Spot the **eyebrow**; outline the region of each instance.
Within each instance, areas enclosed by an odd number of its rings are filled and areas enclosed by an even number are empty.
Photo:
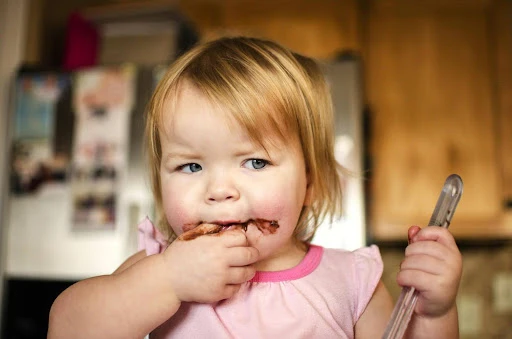
[[[234,155],[237,157],[239,157],[251,155],[259,152],[260,150],[247,147],[246,147],[235,151]]]
[[[235,149],[233,155],[236,157],[240,157],[252,155],[258,156],[256,153],[260,154],[264,154],[266,157],[270,157],[270,152],[264,147],[260,145],[248,142],[244,142],[239,146]],[[163,160],[165,162],[176,159],[181,160],[195,160],[203,158],[200,154],[194,152],[190,152],[178,150],[168,152],[164,155]]]
[[[164,162],[175,159],[182,159],[186,160],[191,159],[189,160],[201,158],[199,156],[193,153],[181,152],[170,152],[166,154],[164,158]]]
[[[256,158],[262,157],[264,158],[268,158],[272,161],[273,161],[276,154],[280,152],[280,150],[279,149],[275,149],[271,150],[271,147],[265,147],[261,145],[253,144],[254,145],[250,147],[242,148],[234,153],[238,157],[247,156],[251,155]]]

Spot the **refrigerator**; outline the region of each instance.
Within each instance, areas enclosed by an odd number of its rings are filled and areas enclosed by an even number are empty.
[[[366,219],[365,178],[364,174],[365,160],[363,100],[362,85],[362,66],[359,57],[351,53],[344,53],[339,56],[338,60],[321,64],[332,96],[335,119],[335,156],[337,161],[352,173],[342,178],[343,194],[342,218],[334,219],[332,223],[326,222],[322,223],[315,235],[312,242],[325,247],[354,250],[365,245],[366,241]]]
[[[9,190],[2,195],[5,207],[1,223],[4,235],[2,253],[4,267],[1,338],[45,338],[50,307],[58,294],[76,281],[93,276],[112,273],[127,257],[136,252],[137,223],[152,212],[152,204],[145,173],[142,151],[143,112],[154,85],[156,72],[159,68],[128,65],[83,70],[71,73],[47,71],[43,72],[20,71],[14,82],[8,136],[9,143],[2,150],[10,155],[9,170],[2,179],[9,182]],[[94,119],[86,120],[79,114],[85,101]],[[120,91],[126,95],[119,100]]]
[[[10,144],[2,151],[11,153],[12,166],[9,175],[10,189],[5,198],[7,209],[2,225],[5,229],[7,247],[3,251],[6,281],[3,320],[8,324],[19,320],[12,307],[26,303],[27,290],[38,291],[39,301],[43,303],[43,321],[47,321],[48,306],[62,289],[76,281],[93,276],[110,274],[128,257],[137,251],[137,224],[146,216],[152,217],[153,205],[142,150],[145,106],[165,67],[136,67],[132,65],[119,65],[70,73],[54,72],[22,72],[18,75],[12,110]],[[322,64],[334,102],[336,131],[335,153],[338,161],[357,175],[344,178],[343,216],[332,223],[322,223],[312,243],[334,248],[355,249],[365,245],[365,209],[363,165],[363,112],[361,82],[361,64],[356,56]],[[36,162],[51,156],[61,167],[38,183],[23,178],[27,159]],[[124,90],[129,94],[121,106],[106,108],[100,99],[88,96],[87,89],[95,89],[101,97],[110,94],[114,97]],[[110,83],[113,88],[105,87],[98,82],[101,75],[109,72],[129,74],[124,85]],[[110,127],[105,128],[101,123],[96,126],[78,113],[86,101],[89,113]],[[21,124],[25,126],[33,109],[39,112],[34,130],[15,129]],[[31,102],[36,87],[48,82],[50,77],[54,91],[38,91],[39,101]],[[112,139],[100,145],[87,137],[92,130],[98,139]],[[40,285],[52,286],[50,294],[43,302],[40,297],[48,290]],[[113,117],[119,111],[124,111],[124,118]],[[103,165],[92,170],[90,165],[95,162]],[[81,90],[83,102],[79,103],[77,97]],[[31,300],[34,311],[38,300]],[[87,198],[80,197],[83,192],[89,192]],[[36,316],[24,315],[25,319],[32,319]],[[97,178],[92,181],[82,180],[89,177]],[[28,85],[27,79],[32,79],[32,85]],[[70,172],[78,173],[74,179]],[[102,205],[97,209],[99,199]]]
[[[9,277],[75,281],[97,275],[110,273],[126,258],[136,251],[137,222],[151,212],[151,200],[142,157],[143,109],[152,88],[152,70],[123,65],[114,67],[103,67],[71,73],[45,72],[41,73],[23,72],[18,75],[13,110],[10,184],[6,217],[3,224],[7,229],[7,247],[5,255],[5,274]],[[52,102],[40,92],[49,77],[57,79]],[[106,94],[117,96],[123,91],[126,96],[115,100],[125,103],[115,106],[100,96]],[[109,78],[123,73],[129,74],[118,82]],[[91,112],[89,116],[82,117],[80,111]],[[90,107],[80,107],[86,101]]]

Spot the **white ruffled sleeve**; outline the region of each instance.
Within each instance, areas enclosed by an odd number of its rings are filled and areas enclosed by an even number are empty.
[[[379,249],[376,245],[371,245],[371,246],[358,249],[354,251],[355,257],[355,286],[357,286],[356,321],[362,315],[374,293],[383,273],[383,264]]]
[[[163,235],[153,224],[147,216],[138,226],[138,250],[145,250],[147,255],[151,255],[161,253],[166,249],[168,245],[167,241]]]

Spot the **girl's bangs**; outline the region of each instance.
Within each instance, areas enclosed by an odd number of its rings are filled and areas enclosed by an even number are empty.
[[[277,146],[298,133],[297,121],[294,117],[293,111],[297,108],[292,104],[288,93],[284,93],[273,81],[263,78],[252,79],[246,74],[240,74],[228,73],[232,78],[220,78],[215,74],[208,75],[203,73],[196,77],[191,76],[190,82],[198,88],[219,111],[227,115],[228,119],[240,125],[254,141],[264,147],[268,145]],[[236,88],[231,84],[237,84]]]

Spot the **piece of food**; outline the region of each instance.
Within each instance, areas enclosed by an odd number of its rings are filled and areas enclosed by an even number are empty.
[[[178,237],[178,240],[192,240],[200,236],[204,235],[208,235],[219,234],[227,230],[237,228],[241,228],[246,232],[248,225],[253,225],[257,227],[263,234],[274,234],[279,226],[278,222],[274,220],[271,221],[263,219],[251,219],[247,221],[242,223],[235,223],[224,225],[215,224],[211,223],[201,223],[189,230],[190,231],[185,232]]]

